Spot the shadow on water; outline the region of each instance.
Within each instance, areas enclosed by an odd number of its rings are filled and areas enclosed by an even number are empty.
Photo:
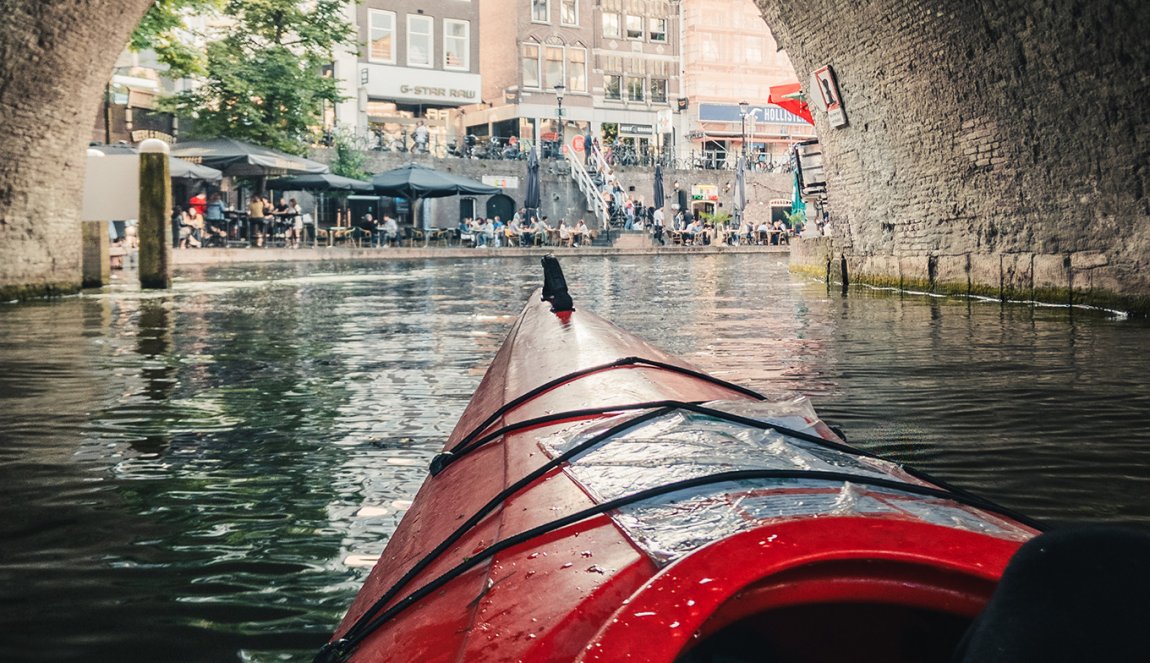
[[[527,296],[541,282],[538,261],[496,257],[487,260],[210,268],[179,279],[171,292],[155,294],[120,286],[83,297],[0,309],[0,592],[0,659],[7,661],[306,661],[338,621],[424,478],[426,464],[443,443]],[[721,377],[779,397],[809,396],[826,419],[844,425],[853,443],[912,464],[1043,519],[1150,522],[1150,508],[1141,498],[1150,480],[1150,435],[1141,424],[1150,406],[1144,324],[1085,312],[849,288],[847,294],[787,273],[784,260],[774,256],[585,258],[563,264],[576,302]]]

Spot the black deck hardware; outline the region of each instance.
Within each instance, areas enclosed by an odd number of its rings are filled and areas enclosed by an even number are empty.
[[[573,301],[568,292],[567,285],[559,261],[554,255],[548,254],[542,258],[541,262],[544,270],[544,284],[542,290],[542,299],[552,304],[551,312],[555,313],[574,310]]]

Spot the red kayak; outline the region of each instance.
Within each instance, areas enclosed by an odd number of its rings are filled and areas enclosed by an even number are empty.
[[[1038,530],[1017,514],[849,446],[817,416],[805,399],[772,403],[747,389],[709,376],[583,309],[571,310],[561,278],[528,303],[490,367],[416,498],[319,661],[513,662],[590,661],[944,661],[987,602],[1012,554]]]

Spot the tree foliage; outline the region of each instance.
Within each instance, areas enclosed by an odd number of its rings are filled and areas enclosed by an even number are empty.
[[[354,29],[344,18],[348,0],[161,0],[136,35],[152,34],[153,48],[181,30],[171,17],[190,11],[210,12],[218,8],[226,19],[214,21],[214,28],[188,39],[201,42],[199,60],[175,49],[157,50],[162,60],[170,66],[173,77],[190,77],[196,85],[166,100],[164,105],[182,118],[191,118],[192,134],[197,137],[227,136],[298,154],[305,153],[311,131],[320,124],[324,103],[333,104],[341,99],[336,80],[324,74],[324,66],[332,62],[336,50],[343,44],[355,44]]]
[[[366,168],[366,159],[364,151],[357,147],[352,136],[345,131],[336,131],[332,137],[335,155],[330,164],[331,171],[335,174],[356,179],[366,179],[369,174]]]

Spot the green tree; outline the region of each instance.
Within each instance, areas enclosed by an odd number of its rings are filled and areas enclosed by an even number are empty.
[[[364,151],[357,147],[352,136],[346,131],[336,131],[333,136],[335,155],[330,164],[331,171],[335,174],[356,179],[365,179],[369,174],[366,169],[366,159]]]
[[[220,11],[224,0],[156,0],[133,33],[129,46],[133,51],[153,50],[161,61],[182,75],[203,75],[206,71],[206,64],[203,52],[194,45],[193,36],[186,28],[186,20],[189,15]]]
[[[319,125],[324,104],[341,101],[336,79],[324,75],[324,66],[332,62],[337,48],[355,43],[355,30],[344,18],[348,0],[164,0],[168,6],[156,10],[155,24],[141,25],[142,36],[152,35],[153,48],[181,31],[172,17],[191,10],[210,12],[217,6],[228,19],[203,36],[202,60],[177,49],[156,50],[174,77],[191,77],[197,85],[166,100],[165,106],[181,117],[192,119],[192,135],[199,137],[227,136],[298,154],[306,152],[311,132]]]

